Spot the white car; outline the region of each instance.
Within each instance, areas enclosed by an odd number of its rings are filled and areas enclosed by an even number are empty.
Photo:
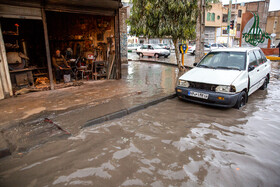
[[[138,48],[137,49],[136,53],[141,57],[146,56],[153,56],[157,58],[161,57],[159,56],[164,56],[166,58],[170,55],[170,51],[162,48],[158,45],[150,44],[144,44],[144,45]]]
[[[168,50],[170,50],[171,49],[169,45],[167,44],[157,44],[162,48]]]
[[[211,43],[209,44],[204,44],[204,52],[208,53],[209,51],[220,48],[226,48],[224,45],[216,43]],[[189,46],[188,53],[192,53],[190,54],[195,55],[196,47],[196,45],[192,46]]]
[[[227,48],[223,45],[218,43],[211,43],[209,44],[210,50],[212,50],[222,48]]]
[[[137,44],[128,44],[127,48],[129,52],[130,51],[137,50],[137,48],[141,45]]]
[[[261,89],[266,89],[270,79],[271,63],[264,55],[260,48],[227,48],[214,50],[210,52],[197,64],[195,63],[195,67],[180,77],[176,89],[177,96],[183,100],[192,101],[198,103],[222,107],[232,107],[239,108],[245,105],[248,100],[248,96],[260,88]]]
[[[187,53],[192,53],[190,54],[195,55],[196,49],[196,45],[192,45],[194,46],[189,46],[188,49]],[[205,43],[204,48],[204,52],[208,53],[210,50],[210,49],[209,45],[206,45]]]

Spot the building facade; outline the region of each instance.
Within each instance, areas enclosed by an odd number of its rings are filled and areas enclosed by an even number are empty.
[[[271,13],[271,18],[268,19],[268,14],[269,4],[270,0],[264,0],[260,1],[244,3],[240,3],[232,4],[231,15],[230,21],[234,21],[234,28],[229,30],[229,46],[238,46],[240,37],[242,37],[241,28],[242,17],[243,13],[248,12],[257,13],[259,16],[259,27],[264,31],[269,28],[266,26],[269,25],[274,24],[278,13]],[[221,3],[211,4],[212,8],[206,12],[205,21],[205,43],[212,43],[216,42],[218,43],[227,44],[228,30],[227,32],[228,20],[228,14],[229,4],[223,5]],[[268,33],[272,32],[270,27],[270,29]]]
[[[274,46],[277,46],[280,40],[280,10],[276,11],[273,11],[268,13],[266,29],[266,32],[271,35],[272,33],[272,44],[274,44]]]
[[[259,25],[262,30],[262,31],[266,31],[266,27],[267,23],[268,12],[270,0],[262,0],[264,1],[259,1],[247,3],[245,3],[247,13],[248,12],[257,13],[259,16]]]
[[[228,6],[226,5],[222,5],[222,3],[214,3],[216,4],[211,4],[212,8],[206,12],[205,23],[205,43],[218,43],[227,44],[227,40],[228,34],[227,30],[228,16]],[[236,45],[238,40],[241,36],[240,31],[242,17],[242,13],[246,12],[246,7],[240,4],[236,4],[232,6],[231,17],[230,19],[234,21],[234,28],[230,30],[230,46]]]

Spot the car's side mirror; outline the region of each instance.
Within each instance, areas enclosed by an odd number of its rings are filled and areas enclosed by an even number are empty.
[[[193,63],[193,66],[197,66],[197,63]]]
[[[249,72],[255,69],[255,67],[253,66],[249,66],[248,69]]]

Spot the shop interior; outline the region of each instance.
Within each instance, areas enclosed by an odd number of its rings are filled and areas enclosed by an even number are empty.
[[[62,84],[70,82],[94,80],[107,79],[116,77],[115,50],[114,21],[114,17],[55,12],[46,12],[47,19],[48,35],[52,62],[58,49],[68,65],[67,71],[63,71],[60,78],[63,81],[57,82],[56,69],[52,63],[52,69],[54,83],[58,84]],[[1,23],[2,33],[5,45],[13,90],[16,91],[26,87],[45,90],[50,88],[49,78],[44,35],[42,20],[13,19],[1,18]]]
[[[37,78],[42,77],[48,77],[48,73],[47,66],[45,45],[42,21],[38,20],[15,19],[1,18],[1,24],[3,39],[4,40],[7,58],[13,90],[16,91],[23,87],[30,87],[34,86],[34,82]]]

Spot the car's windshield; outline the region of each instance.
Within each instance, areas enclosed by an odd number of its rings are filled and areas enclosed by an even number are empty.
[[[245,69],[246,61],[246,53],[244,52],[209,52],[206,57],[202,59],[200,63],[196,66],[199,67],[207,68],[222,69],[228,69],[239,70],[243,70]]]

